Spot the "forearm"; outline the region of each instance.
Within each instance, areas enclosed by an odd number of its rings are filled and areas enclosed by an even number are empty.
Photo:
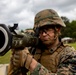
[[[30,64],[30,68],[29,69],[32,75],[46,75],[51,73],[52,74],[50,71],[49,71],[39,63],[35,60],[33,59],[32,58],[32,63]]]
[[[63,67],[59,68],[58,68],[56,73],[53,73],[47,69],[35,60],[33,59],[31,64],[30,65],[29,71],[31,72],[31,75],[73,75],[74,74],[75,75],[76,73],[76,72],[74,72],[70,69],[69,65],[67,65],[68,67],[61,66]]]
[[[30,72],[32,72],[36,67],[38,63],[36,60],[32,59],[32,61],[29,68]]]
[[[20,67],[24,67],[28,69],[31,73],[31,75],[75,75],[76,73],[76,55],[74,52],[73,55],[73,56],[67,55],[68,57],[67,56],[68,59],[67,60],[62,62],[58,65],[57,72],[56,73],[52,73],[50,69],[50,71],[44,67],[44,66],[39,63],[31,56],[29,52],[25,50],[24,52],[23,50],[21,51],[16,52],[13,56],[13,61],[12,62],[15,66]],[[64,61],[65,57],[65,55],[63,58]],[[68,58],[71,57],[73,58]],[[14,70],[13,67],[12,69]],[[25,75],[24,73],[23,75]],[[69,52],[69,54],[70,54],[70,53]],[[74,55],[75,54],[75,57]],[[14,61],[14,59],[15,59],[15,60]],[[10,70],[10,72],[11,72],[11,71]],[[10,73],[10,75],[11,75],[11,74]],[[13,73],[13,75],[14,75],[14,74]],[[16,73],[16,75],[17,75],[17,74]],[[19,74],[18,73],[18,75],[19,75]]]

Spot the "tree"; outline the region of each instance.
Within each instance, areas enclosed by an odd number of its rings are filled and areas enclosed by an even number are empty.
[[[67,17],[63,16],[61,16],[62,19],[65,24],[69,23],[69,19]]]
[[[71,21],[73,22],[68,22],[70,21],[66,22],[66,28],[63,28],[61,32],[62,32],[62,36],[60,37],[67,37],[76,38],[76,20]]]
[[[69,33],[70,27],[70,22],[68,18],[64,16],[61,16],[62,19],[66,26],[64,29],[63,27],[61,33],[62,33],[61,37],[69,37],[70,35],[70,31]]]
[[[76,20],[73,20],[70,25],[71,28],[70,32],[71,30],[71,36],[72,38],[76,38]]]

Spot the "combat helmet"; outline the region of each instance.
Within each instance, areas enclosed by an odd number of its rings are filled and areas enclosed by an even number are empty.
[[[62,27],[66,27],[66,25],[64,23],[55,10],[51,9],[47,9],[43,10],[37,13],[34,20],[34,30],[39,27],[46,25],[60,25]]]

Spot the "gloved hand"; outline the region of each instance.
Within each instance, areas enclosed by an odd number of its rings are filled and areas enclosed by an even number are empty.
[[[29,67],[32,61],[32,54],[31,56],[27,48],[23,49],[25,50],[14,50],[12,58],[13,65],[17,67],[27,67],[25,68],[29,69]]]

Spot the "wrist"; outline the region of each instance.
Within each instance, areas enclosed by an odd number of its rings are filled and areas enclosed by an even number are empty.
[[[30,65],[30,68],[29,69],[31,73],[36,67],[38,62],[34,59],[32,59],[32,61]]]
[[[30,64],[31,64],[33,58],[32,55],[28,54],[27,53],[27,57],[25,61],[24,66],[27,68],[25,69],[29,69],[30,68]]]

